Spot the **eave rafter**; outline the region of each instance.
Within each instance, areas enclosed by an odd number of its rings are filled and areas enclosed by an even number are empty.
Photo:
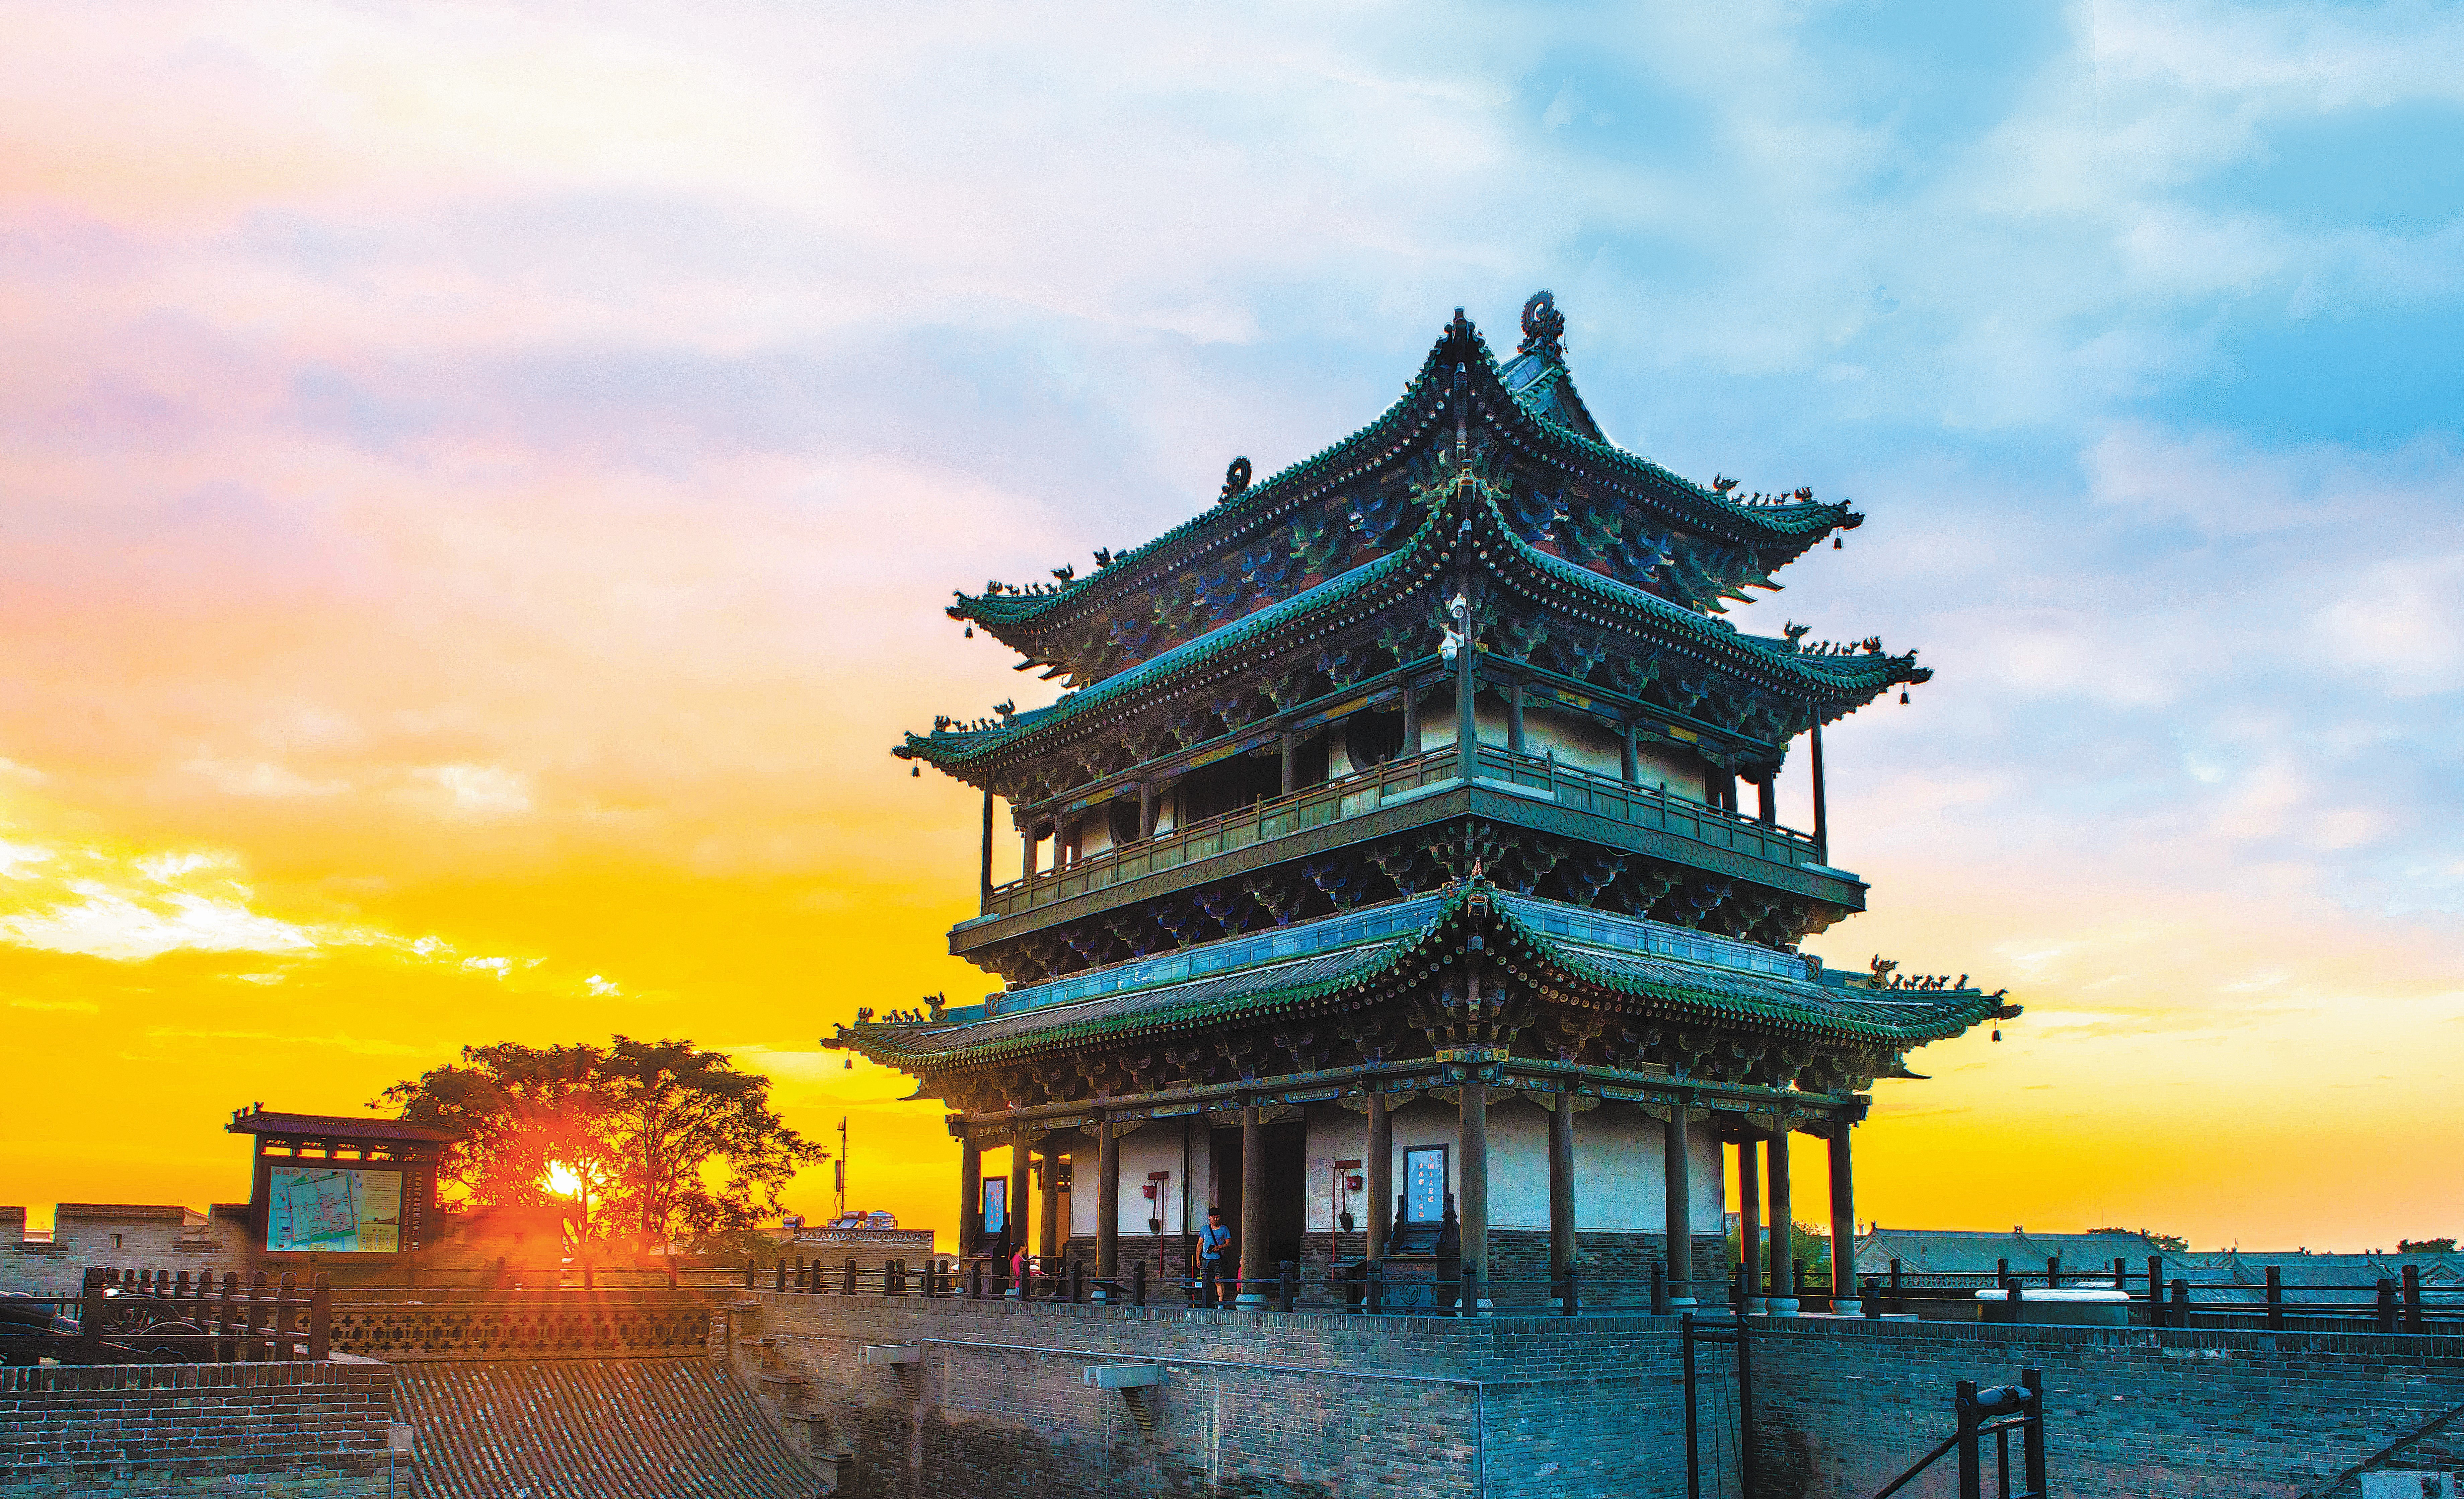
[[[1105,557],[1104,564],[1083,578],[1057,568],[1055,584],[988,585],[982,594],[957,593],[949,615],[979,626],[1036,664],[1063,672],[1083,670],[1054,656],[1054,643],[1287,526],[1336,491],[1371,479],[1380,469],[1408,464],[1446,431],[1452,412],[1452,378],[1459,369],[1484,431],[1533,467],[1562,474],[1588,501],[1623,509],[1742,557],[1732,579],[1712,591],[1733,598],[1737,583],[1772,586],[1769,575],[1832,532],[1860,525],[1862,518],[1843,503],[1814,503],[1808,496],[1776,504],[1747,504],[1730,497],[1730,484],[1699,485],[1576,429],[1589,422],[1552,344],[1540,379],[1533,378],[1531,353],[1517,357],[1514,389],[1476,328],[1458,314],[1396,404],[1361,431],[1254,486],[1239,471],[1221,503],[1147,545]],[[1581,415],[1574,427],[1543,416],[1551,393]]]
[[[1402,548],[1311,591],[1259,611],[1094,687],[1067,694],[1051,708],[1003,717],[998,726],[954,727],[945,719],[930,736],[911,734],[892,753],[923,761],[974,784],[994,786],[1009,767],[1126,727],[1130,719],[1166,700],[1193,698],[1284,657],[1313,650],[1331,636],[1402,614],[1434,614],[1431,604],[1458,563],[1468,564],[1503,597],[1621,642],[1626,656],[1667,654],[1727,683],[1728,692],[1763,694],[1780,740],[1813,723],[1834,720],[1898,684],[1928,679],[1912,653],[1827,655],[1800,651],[1796,638],[1757,638],[1590,568],[1540,550],[1518,535],[1503,511],[1501,487],[1475,472],[1456,471],[1419,499],[1426,518]]]
[[[1004,1075],[1026,1092],[1045,1059],[1119,1054],[1130,1074],[1153,1073],[1128,1057],[1165,1045],[1223,1052],[1216,1043],[1252,1035],[1267,1049],[1300,1026],[1348,1042],[1366,1058],[1358,1035],[1377,1037],[1376,1055],[1395,1064],[1436,1053],[1453,1029],[1485,1027],[1484,1043],[1530,1060],[1564,1062],[1563,1034],[1580,1031],[1603,1064],[1633,1069],[1650,1059],[1671,1078],[1736,1082],[1777,1076],[1836,1080],[1889,1075],[1906,1050],[2019,1012],[2003,995],[1968,988],[1918,991],[1832,989],[1814,981],[1742,978],[1727,970],[1672,959],[1591,956],[1536,931],[1507,909],[1494,887],[1478,880],[1460,883],[1426,926],[1330,975],[1251,986],[1238,1001],[1208,1000],[1203,989],[1139,1009],[1106,1004],[1030,1009],[960,1024],[861,1022],[823,1041],[915,1074],[926,1091],[945,1096]],[[1599,1024],[1546,1028],[1543,1017],[1572,1011],[1594,1013]],[[1363,1023],[1372,1011],[1402,1015],[1404,1030]],[[1397,1037],[1416,1031],[1421,1046],[1396,1053]]]

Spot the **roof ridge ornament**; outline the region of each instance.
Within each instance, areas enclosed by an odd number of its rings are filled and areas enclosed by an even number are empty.
[[[1566,317],[1555,305],[1552,292],[1544,289],[1535,293],[1526,301],[1521,316],[1521,327],[1525,336],[1519,347],[1519,352],[1532,354],[1562,364],[1564,361],[1562,340],[1566,326]]]
[[[1249,486],[1253,472],[1251,462],[1245,455],[1234,457],[1227,467],[1224,483],[1219,498],[1220,503],[1231,501],[1243,495]]]

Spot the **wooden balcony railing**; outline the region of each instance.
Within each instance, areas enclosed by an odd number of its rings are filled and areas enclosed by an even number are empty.
[[[1442,785],[1459,783],[1459,760],[1452,745],[1186,826],[994,888],[987,893],[985,915],[1013,915],[1376,810]],[[1657,829],[1788,867],[1822,862],[1819,847],[1805,834],[1610,777],[1483,743],[1476,751],[1478,778],[1523,788],[1539,800],[1633,826]]]
[[[1559,805],[1639,827],[1649,827],[1790,867],[1823,862],[1819,846],[1806,834],[1668,793],[1564,764],[1554,760],[1516,755],[1497,746],[1483,744],[1477,749],[1478,773],[1483,780],[1498,781],[1540,792]]]

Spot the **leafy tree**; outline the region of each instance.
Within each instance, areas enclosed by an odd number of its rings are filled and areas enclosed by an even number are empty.
[[[407,1121],[456,1128],[463,1137],[442,1151],[439,1168],[440,1183],[472,1203],[494,1206],[542,1206],[579,1200],[586,1232],[592,1200],[604,1197],[614,1172],[600,1124],[604,1104],[596,1074],[604,1053],[586,1045],[535,1047],[506,1043],[462,1048],[460,1064],[449,1064],[385,1089],[380,1101],[395,1104]],[[561,1189],[552,1181],[551,1167],[561,1164],[575,1180]]]
[[[1827,1290],[1830,1284],[1831,1248],[1827,1230],[1801,1223],[1791,1224],[1791,1258],[1804,1267],[1805,1280],[1801,1289],[1817,1286]],[[1731,1226],[1727,1236],[1728,1263],[1732,1268],[1742,1263],[1742,1227],[1741,1223]],[[1766,1223],[1758,1252],[1766,1278],[1771,1276],[1769,1227]]]
[[[2143,1228],[2133,1229],[2116,1226],[2106,1226],[2088,1229],[2089,1234],[2140,1235],[2163,1252],[2187,1252],[2189,1247],[2188,1238],[2156,1232]]]
[[[769,1078],[737,1069],[729,1056],[676,1039],[644,1043],[618,1034],[605,1048],[585,1044],[533,1048],[513,1043],[463,1048],[462,1060],[390,1086],[383,1094],[407,1120],[457,1127],[466,1136],[444,1154],[439,1177],[477,1204],[518,1205],[579,1201],[585,1232],[636,1231],[648,1241],[662,1241],[680,1229],[699,1233],[750,1227],[781,1210],[780,1196],[801,1166],[827,1158],[769,1108]]]
[[[689,1041],[635,1042],[619,1034],[601,1067],[605,1097],[605,1131],[622,1166],[615,1197],[635,1226],[649,1239],[664,1239],[679,1228],[697,1234],[752,1226],[781,1211],[780,1197],[801,1167],[828,1157],[786,1125],[768,1105],[769,1078],[737,1070],[725,1054],[696,1049]]]

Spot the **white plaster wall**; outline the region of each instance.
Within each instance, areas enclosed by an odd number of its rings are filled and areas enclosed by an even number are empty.
[[[1657,1233],[1665,1232],[1664,1126],[1634,1105],[1611,1102],[1574,1115],[1575,1218],[1579,1229]],[[1491,1227],[1546,1229],[1549,1224],[1547,1149],[1550,1113],[1523,1097],[1493,1102],[1488,1115]],[[1308,1226],[1313,1233],[1333,1229],[1332,1175],[1334,1160],[1345,1158],[1366,1158],[1366,1117],[1329,1104],[1309,1110]],[[1421,1098],[1394,1112],[1390,1179],[1396,1192],[1402,1190],[1404,1151],[1412,1146],[1447,1145],[1449,1149],[1449,1189],[1460,1193],[1458,1114],[1452,1106]],[[1693,1233],[1715,1235],[1725,1231],[1725,1176],[1720,1143],[1698,1122],[1689,1137],[1690,1218]],[[1391,1222],[1394,1206],[1390,1196],[1381,1208]],[[1354,1210],[1365,1225],[1365,1205]]]
[[[1491,1228],[1547,1228],[1549,1223],[1548,1169],[1549,1112],[1518,1094],[1491,1104],[1488,1111],[1489,1187],[1489,1218]],[[1577,1199],[1577,1225],[1585,1226]]]
[[[1202,1123],[1193,1127],[1190,1165],[1199,1179],[1195,1199],[1181,1159],[1182,1125],[1178,1119],[1148,1124],[1119,1140],[1120,1163],[1119,1234],[1125,1238],[1148,1235],[1149,1203],[1143,1193],[1150,1172],[1168,1171],[1172,1179],[1164,1183],[1159,1214],[1165,1234],[1192,1231],[1203,1218],[1208,1135]],[[1091,1137],[1072,1149],[1072,1190],[1067,1194],[1069,1236],[1092,1238],[1097,1234],[1100,1219],[1098,1145]],[[1190,1228],[1183,1228],[1184,1209]]]
[[[1527,702],[1525,717],[1527,754],[1543,758],[1553,751],[1558,761],[1615,779],[1622,775],[1621,736],[1590,716]]]
[[[1658,785],[1671,795],[1699,803],[1704,800],[1704,765],[1698,757],[1671,746],[1645,741],[1639,745],[1638,783],[1645,786]]]
[[[1451,683],[1443,692],[1434,693],[1421,700],[1419,724],[1422,752],[1455,744],[1456,712]],[[1502,746],[1507,742],[1507,718],[1503,703],[1485,691],[1477,699],[1476,729],[1479,742]]]
[[[1108,801],[1097,805],[1082,815],[1080,855],[1082,859],[1108,851],[1113,847],[1110,831],[1110,810],[1111,803]]]
[[[1365,1228],[1369,1219],[1367,1185],[1367,1116],[1337,1105],[1309,1106],[1306,1113],[1308,1172],[1305,1225],[1309,1232],[1329,1232],[1338,1228],[1334,1162],[1347,1158],[1363,1162],[1351,1174],[1363,1179],[1362,1191],[1350,1194],[1350,1209],[1355,1216],[1355,1226]]]

